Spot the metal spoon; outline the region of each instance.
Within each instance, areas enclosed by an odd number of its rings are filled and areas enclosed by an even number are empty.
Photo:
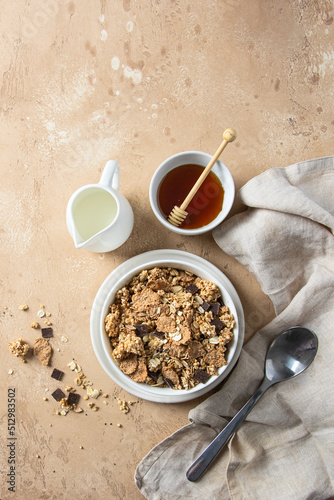
[[[261,385],[257,391],[227,425],[217,436],[188,470],[186,474],[187,479],[193,482],[198,480],[217,456],[224,446],[236,431],[254,406],[269,387],[275,384],[289,379],[303,372],[312,362],[316,355],[318,347],[318,340],[315,334],[307,328],[296,326],[288,329],[280,333],[274,340],[269,347],[265,362],[265,376]]]

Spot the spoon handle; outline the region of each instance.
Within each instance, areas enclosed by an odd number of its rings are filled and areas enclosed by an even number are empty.
[[[264,378],[263,382],[256,392],[233,418],[226,426],[216,437],[204,451],[191,466],[187,471],[186,476],[188,480],[194,482],[198,480],[217,456],[221,450],[236,431],[249,413],[264,393],[272,384],[267,378]]]

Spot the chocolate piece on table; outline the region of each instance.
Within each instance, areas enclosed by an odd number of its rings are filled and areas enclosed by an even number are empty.
[[[159,332],[156,330],[155,329],[152,333],[152,335],[160,339],[164,339],[165,337],[165,333],[163,332]]]
[[[62,372],[62,371],[55,368],[52,372],[51,377],[59,381],[61,380],[64,374],[64,372]]]
[[[206,371],[198,369],[195,373],[193,379],[201,383],[206,383],[210,377],[210,376]]]
[[[200,289],[193,283],[192,283],[186,287],[185,290],[187,293],[191,293],[193,295]]]
[[[42,337],[44,338],[48,338],[53,337],[53,331],[51,327],[47,327],[49,328],[43,328],[41,329]]]
[[[220,304],[218,303],[210,303],[209,306],[210,306],[210,310],[214,316],[217,316],[219,314],[220,308]],[[203,305],[202,306],[203,308]]]
[[[135,326],[136,330],[136,334],[141,337],[145,336],[148,332],[147,326],[144,322],[143,324],[136,324]]]
[[[67,399],[67,403],[70,405],[76,405],[80,397],[80,395],[76,393],[71,392],[68,397]]]
[[[60,401],[64,398],[65,398],[65,395],[62,390],[58,388],[59,389],[57,389],[51,394],[54,399],[59,402]]]
[[[216,333],[219,333],[225,326],[225,324],[217,318],[216,318],[212,320],[210,324],[214,326],[215,328]]]

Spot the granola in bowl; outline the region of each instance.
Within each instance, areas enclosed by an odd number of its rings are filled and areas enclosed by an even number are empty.
[[[190,271],[168,267],[155,267],[151,269],[143,269],[127,284],[118,290],[105,318],[105,329],[110,341],[113,357],[122,372],[136,382],[145,383],[153,387],[167,387],[178,390],[189,390],[201,383],[206,383],[212,375],[218,375],[219,369],[227,364],[226,356],[228,345],[233,339],[234,318],[229,308],[224,304],[219,287],[213,282],[203,279]]]

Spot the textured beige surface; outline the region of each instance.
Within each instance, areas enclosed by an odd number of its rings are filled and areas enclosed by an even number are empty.
[[[245,269],[220,251],[210,235],[186,238],[167,231],[153,217],[148,200],[148,185],[154,170],[167,157],[182,150],[197,149],[213,153],[220,144],[223,130],[231,125],[238,130],[238,139],[224,151],[223,159],[233,174],[237,189],[253,176],[269,168],[291,164],[301,160],[332,154],[333,120],[333,3],[329,1],[218,1],[75,1],[51,0],[1,2],[1,139],[1,188],[0,193],[1,277],[1,438],[7,440],[7,389],[16,388],[16,494],[12,494],[1,481],[0,499],[95,499],[142,498],[132,481],[136,464],[154,445],[187,422],[187,412],[199,402],[167,406],[141,401],[126,415],[121,414],[112,396],[134,401],[109,379],[97,362],[90,343],[89,314],[95,295],[104,279],[119,263],[136,254],[157,248],[179,248],[203,256],[223,270],[236,287],[244,304],[248,338],[273,317],[272,305]],[[119,250],[103,255],[76,250],[65,226],[65,208],[70,195],[80,186],[98,181],[104,164],[110,157],[121,163],[121,190],[134,208],[135,226],[130,238]],[[94,413],[55,416],[56,402],[43,400],[46,391],[73,383],[73,375],[65,366],[74,356],[97,387],[110,394],[109,405]],[[54,331],[52,365],[66,372],[63,383],[50,379],[51,368],[42,367],[35,358],[24,364],[9,354],[7,342],[21,337],[32,345],[39,333],[29,327],[42,303],[51,314]],[[6,451],[1,456],[0,471],[9,473]],[[27,303],[31,309],[20,312],[19,305]],[[70,339],[66,344],[60,341],[62,334]],[[233,214],[242,208],[236,202]]]

